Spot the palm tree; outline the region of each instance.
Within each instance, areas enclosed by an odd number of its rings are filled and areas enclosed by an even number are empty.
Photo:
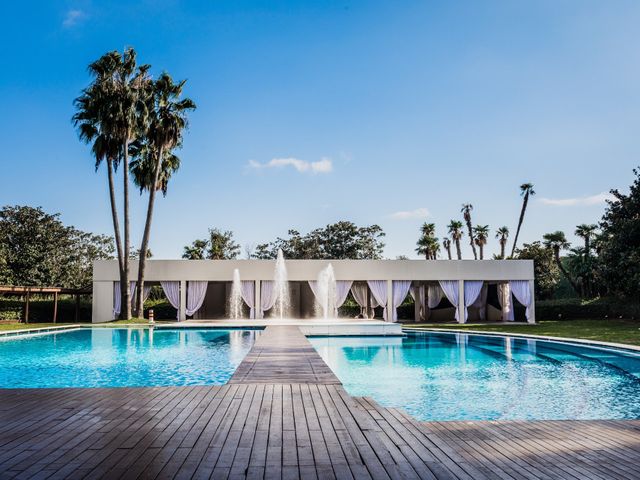
[[[461,211],[467,226],[470,243],[474,257],[477,261],[477,254],[474,242],[471,219],[471,211],[473,210],[473,206],[470,204],[463,204]]]
[[[514,255],[519,235],[524,218],[530,196],[535,195],[535,191],[533,189],[533,183],[525,183],[520,186],[521,196],[523,196],[523,200],[516,233],[513,243],[512,248],[511,257],[515,256]]]
[[[463,222],[456,220],[451,220],[448,226],[448,232],[451,237],[451,239],[455,242],[457,255],[457,259],[460,260],[462,259],[461,249],[460,242],[461,238],[463,235]]]
[[[489,232],[489,225],[477,225],[473,228],[474,240],[475,243],[479,248],[480,259],[482,260],[483,258],[484,247],[487,243]]]
[[[416,252],[421,255],[424,255],[427,260],[436,259],[440,246],[438,240],[435,236],[435,224],[431,223],[424,223],[421,227],[421,235],[417,243]]]
[[[591,249],[591,244],[590,246],[591,239],[596,233],[597,225],[593,224],[582,224],[577,226],[575,231],[575,235],[582,238],[584,241],[584,252],[586,257],[589,257]]]
[[[451,241],[449,238],[445,238],[442,240],[442,244],[446,251],[447,251],[448,259],[450,260],[452,259],[451,246]]]
[[[504,226],[497,229],[496,232],[495,238],[499,240],[500,247],[501,249],[500,258],[503,259],[505,258],[505,254],[506,246],[509,235],[509,231],[508,227]]]
[[[560,270],[567,279],[576,293],[579,295],[580,291],[578,286],[568,273],[563,264],[560,257],[560,251],[569,248],[570,244],[566,238],[564,232],[560,231],[555,231],[555,232],[544,234],[543,237],[544,245],[548,248],[552,249],[555,261]]]
[[[187,112],[196,109],[195,103],[189,98],[180,99],[186,81],[175,83],[169,74],[163,73],[153,84],[148,110],[149,119],[146,137],[148,155],[146,160],[153,160],[148,165],[153,168],[147,171],[146,182],[140,187],[149,190],[149,195],[145,225],[140,250],[135,306],[135,312],[137,316],[141,316],[143,305],[144,277],[146,262],[146,252],[148,248],[156,191],[162,188],[164,180],[165,184],[173,170],[170,165],[175,165],[176,157],[171,153],[173,149],[180,145],[183,133],[187,126]]]
[[[128,256],[124,255],[116,200],[114,175],[122,158],[119,140],[114,133],[113,123],[114,97],[113,80],[121,62],[121,58],[118,52],[109,52],[96,61],[89,65],[88,69],[94,79],[90,86],[84,89],[79,97],[74,100],[76,111],[72,119],[79,132],[80,139],[86,143],[92,143],[92,152],[95,158],[95,168],[98,169],[102,161],[106,160],[110,203],[121,285],[127,285],[127,276],[125,272],[125,263],[128,263]],[[129,293],[129,288],[121,288],[121,295],[122,304],[126,306]],[[121,318],[126,314],[126,310],[121,312]]]

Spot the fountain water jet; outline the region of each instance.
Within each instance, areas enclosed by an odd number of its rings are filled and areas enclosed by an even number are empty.
[[[317,311],[316,316],[324,319],[337,318],[337,295],[335,275],[334,273],[333,266],[330,264],[318,274],[317,283],[316,303]]]
[[[274,286],[276,293],[276,301],[274,307],[275,316],[278,318],[283,319],[287,317],[290,302],[289,299],[289,287],[286,267],[282,250],[280,248],[278,251],[275,267],[274,278]]]
[[[242,318],[243,311],[242,310],[243,302],[241,294],[241,289],[240,274],[238,269],[234,269],[233,276],[233,281],[231,290],[231,294],[229,298],[229,303],[228,308],[229,314],[229,318],[236,319]]]

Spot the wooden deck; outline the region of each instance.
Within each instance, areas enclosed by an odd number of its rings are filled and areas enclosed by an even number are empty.
[[[0,478],[182,478],[284,478],[350,478],[495,479],[640,479],[640,421],[476,422],[420,422],[398,409],[384,408],[369,398],[353,398],[317,364],[315,358],[295,330],[266,331],[230,383],[224,386],[148,388],[0,390]],[[272,380],[262,382],[264,373]]]

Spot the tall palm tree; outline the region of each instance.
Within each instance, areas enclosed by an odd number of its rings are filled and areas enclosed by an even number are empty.
[[[456,246],[457,259],[460,260],[462,259],[461,249],[460,242],[461,238],[463,235],[463,222],[456,220],[451,220],[448,226],[448,232],[454,242]]]
[[[508,227],[504,226],[496,230],[495,238],[499,240],[500,247],[501,249],[500,258],[503,259],[505,258],[505,254],[506,246],[509,235],[509,231]]]
[[[487,243],[487,241],[489,234],[489,225],[477,225],[473,228],[474,240],[475,244],[479,247],[479,254],[481,261],[484,257],[484,247]]]
[[[71,117],[79,133],[80,139],[86,143],[92,143],[92,152],[96,160],[95,165],[96,171],[102,162],[106,160],[108,181],[109,196],[121,285],[127,285],[128,276],[125,270],[125,264],[128,264],[128,256],[123,253],[129,249],[123,249],[115,191],[115,185],[114,176],[122,158],[121,144],[114,127],[114,111],[116,111],[116,99],[114,84],[114,80],[123,60],[118,52],[109,52],[90,64],[88,69],[94,80],[74,102],[76,113]],[[121,288],[121,295],[122,305],[128,305],[129,288]],[[121,314],[121,318],[127,314],[125,309]]]
[[[473,206],[470,204],[463,204],[461,211],[463,214],[464,219],[467,227],[469,238],[470,243],[474,257],[474,259],[478,259],[477,252],[475,246],[472,226],[471,217],[471,211],[473,210]]]
[[[149,192],[146,220],[140,250],[135,305],[135,312],[138,317],[142,314],[143,302],[144,278],[147,252],[153,215],[156,191],[163,188],[161,180],[168,181],[171,172],[171,168],[163,170],[163,165],[169,167],[176,158],[171,152],[175,148],[180,145],[184,131],[188,126],[187,113],[195,109],[195,103],[189,98],[180,98],[186,81],[175,83],[169,74],[163,73],[153,84],[147,108],[148,116],[148,129],[146,133],[146,139],[149,154],[152,160],[150,176],[144,186]]]
[[[565,268],[560,257],[560,251],[570,248],[570,244],[567,240],[563,231],[556,231],[555,232],[549,233],[543,235],[543,241],[545,246],[553,251],[555,262],[562,273],[569,282],[576,293],[580,296],[580,290],[577,284],[571,277]]]
[[[438,239],[435,236],[435,224],[431,223],[424,223],[421,227],[421,235],[417,243],[416,252],[421,255],[424,255],[427,260],[436,259],[440,246]]]
[[[521,195],[523,198],[523,200],[516,233],[512,246],[511,258],[515,253],[516,248],[519,235],[524,218],[530,196],[535,195],[535,191],[533,189],[533,183],[525,183],[520,186]]]
[[[594,224],[581,224],[576,227],[575,234],[576,236],[581,237],[584,241],[584,252],[586,257],[590,257],[591,247],[590,241],[596,233],[598,226]]]
[[[451,246],[451,241],[449,238],[445,238],[442,240],[442,244],[446,251],[447,251],[448,259],[450,260],[452,259]]]

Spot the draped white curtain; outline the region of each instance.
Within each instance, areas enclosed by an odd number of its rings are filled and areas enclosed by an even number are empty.
[[[171,305],[178,311],[176,319],[179,317],[180,297],[180,281],[160,281],[161,285],[166,296]]]
[[[277,292],[275,289],[275,282],[270,280],[261,282],[261,303],[260,308],[263,313],[269,310],[274,306],[277,299]]]
[[[514,321],[514,314],[513,307],[511,299],[511,291],[509,283],[498,284],[498,300],[502,309],[502,320],[510,321]]]
[[[410,293],[414,301],[418,306],[418,320],[426,320],[425,303],[425,289],[424,285],[412,285],[410,289]]]
[[[338,280],[336,283],[336,309],[343,305],[348,295],[354,281]],[[337,311],[336,314],[337,317]]]
[[[186,315],[191,316],[200,309],[206,296],[208,281],[187,281],[187,290]]]
[[[387,288],[387,281],[383,280],[368,280],[367,283],[376,302],[378,304],[373,306],[383,306],[383,317],[385,321],[388,321],[387,301],[388,301]]]
[[[484,283],[483,281],[464,281],[464,297],[465,303],[464,322],[466,323],[468,316],[468,307],[474,304],[477,300],[481,293]]]
[[[529,281],[523,280],[518,280],[516,281],[510,281],[509,284],[511,290],[516,299],[524,306],[526,307],[526,317],[528,321],[530,317],[530,309],[532,301],[530,288]]]
[[[241,281],[241,296],[243,300],[247,305],[250,309],[249,319],[255,319],[255,282],[250,280],[251,281]]]
[[[368,288],[365,282],[353,282],[351,288],[351,292],[356,302],[360,306],[361,314],[362,316],[367,317],[367,294]]]
[[[114,284],[114,292],[113,313],[113,317],[116,318],[118,317],[121,311],[121,294],[120,281],[116,281]],[[129,292],[130,298],[133,304],[135,296],[136,281],[129,281]]]
[[[449,301],[455,308],[455,319],[459,321],[459,311],[458,307],[459,295],[459,288],[458,281],[439,281],[440,286],[445,295]]]
[[[486,310],[488,290],[488,284],[483,284],[481,291],[476,300],[472,306],[479,309],[479,316],[481,321],[486,321]]]
[[[407,280],[393,280],[392,283],[392,298],[393,302],[392,313],[392,321],[396,323],[398,319],[397,310],[398,306],[402,303],[407,296],[409,291],[411,287],[411,281]]]
[[[434,284],[428,286],[427,295],[427,299],[428,309],[432,309],[438,306],[441,301],[444,294],[442,288],[438,285]]]

